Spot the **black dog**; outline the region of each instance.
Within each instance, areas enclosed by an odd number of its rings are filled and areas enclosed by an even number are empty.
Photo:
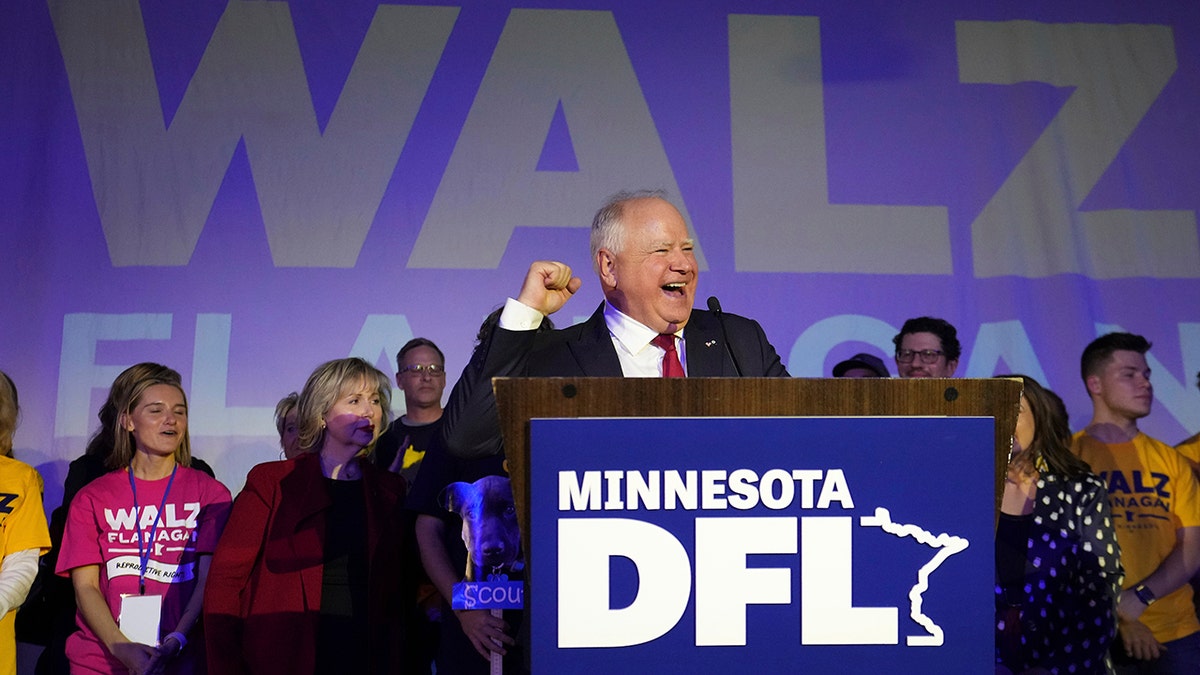
[[[462,537],[468,553],[467,581],[485,581],[492,575],[509,575],[523,569],[515,506],[509,479],[501,476],[487,476],[472,483],[456,482],[447,486],[441,496],[444,507],[458,514],[463,520]]]

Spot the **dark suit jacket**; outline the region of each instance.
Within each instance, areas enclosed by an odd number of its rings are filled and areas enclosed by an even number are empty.
[[[494,329],[490,337],[478,346],[451,394],[443,415],[443,443],[450,454],[464,459],[479,458],[502,451],[497,414],[491,384],[492,377],[621,377],[623,373],[604,318],[602,304],[587,321],[564,329],[546,332]],[[720,323],[711,311],[693,309],[684,333],[688,377],[737,377],[739,373],[728,353],[732,349],[743,377],[787,377],[788,373],[757,322],[737,315],[723,314],[730,347],[725,345]]]
[[[253,673],[305,674],[313,672],[323,577],[326,511],[332,504],[315,452],[289,460],[255,465],[235,501],[228,524],[214,554],[207,580],[203,611],[206,631],[209,672],[226,674]],[[364,461],[362,482],[366,497],[370,636],[371,673],[404,673],[403,644],[409,606],[401,553],[402,537],[400,512],[405,490],[401,478]]]

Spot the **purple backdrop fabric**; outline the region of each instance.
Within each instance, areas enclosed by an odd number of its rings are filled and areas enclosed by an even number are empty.
[[[1117,327],[1149,336],[1157,401],[1143,429],[1172,444],[1200,428],[1200,246],[1196,220],[1200,191],[1200,6],[1193,2],[773,2],[524,2],[517,8],[493,0],[422,6],[353,1],[262,3],[21,0],[0,6],[0,252],[0,365],[20,387],[23,414],[16,454],[43,469],[49,505],[57,504],[66,461],[82,451],[108,384],[129,363],[155,359],[182,371],[190,398],[193,447],[235,491],[252,464],[278,456],[270,409],[323,360],[357,353],[391,371],[390,355],[411,336],[425,335],[443,346],[452,375],[463,366],[480,319],[516,290],[531,259],[556,258],[572,264],[586,284],[556,320],[561,325],[589,314],[601,297],[587,257],[587,224],[604,197],[622,188],[664,187],[695,229],[704,265],[699,298],[718,295],[726,311],[759,318],[793,375],[815,377],[858,350],[890,356],[890,338],[906,317],[934,314],[957,324],[965,346],[958,375],[1028,372],[1064,395],[1078,428],[1091,412],[1078,376],[1078,353],[1093,336]]]

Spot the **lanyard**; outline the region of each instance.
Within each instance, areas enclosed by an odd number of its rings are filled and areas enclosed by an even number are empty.
[[[173,468],[158,511],[153,521],[150,531],[150,537],[143,550],[143,544],[142,531],[140,523],[141,519],[137,500],[135,479],[132,464],[129,469],[129,478],[134,501],[135,526],[137,533],[137,539],[140,565],[139,572],[139,595],[145,595],[145,576],[150,556],[155,540],[157,525],[162,516],[173,482],[178,465],[177,463]]]

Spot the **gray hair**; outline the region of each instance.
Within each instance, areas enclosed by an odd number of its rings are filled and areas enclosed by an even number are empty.
[[[599,273],[597,254],[599,250],[605,249],[615,254],[620,253],[624,244],[623,216],[626,204],[631,200],[656,198],[666,200],[666,191],[661,189],[643,189],[641,190],[623,190],[609,197],[593,218],[590,235],[590,253],[595,271]]]

